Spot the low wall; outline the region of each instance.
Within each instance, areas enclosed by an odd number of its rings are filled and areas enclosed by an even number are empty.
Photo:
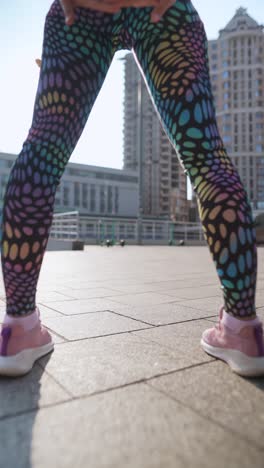
[[[256,234],[257,244],[264,244],[264,227],[257,227],[256,230]]]
[[[79,250],[83,250],[84,248],[84,243],[79,241],[71,240],[66,240],[56,239],[50,238],[48,242],[47,249],[49,251],[64,251]]]

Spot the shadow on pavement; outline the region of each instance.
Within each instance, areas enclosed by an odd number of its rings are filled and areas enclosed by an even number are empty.
[[[30,468],[32,465],[31,461],[33,433],[35,420],[38,413],[39,405],[41,399],[41,405],[45,404],[45,392],[43,398],[41,398],[41,389],[46,384],[43,378],[45,368],[35,363],[33,370],[28,374],[22,377],[16,378],[0,378],[0,466],[8,468]],[[45,358],[45,366],[51,357],[51,353]]]

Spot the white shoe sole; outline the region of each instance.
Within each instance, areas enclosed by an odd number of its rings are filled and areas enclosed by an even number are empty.
[[[0,376],[7,376],[14,377],[23,375],[29,372],[32,368],[36,360],[37,360],[49,353],[54,349],[54,345],[52,341],[47,344],[37,348],[33,348],[24,350],[17,354],[13,356],[0,356]]]
[[[233,372],[245,377],[256,377],[264,375],[264,357],[250,357],[241,352],[237,350],[220,348],[211,346],[202,339],[201,340],[201,345],[204,351],[209,354],[224,361],[229,365]]]

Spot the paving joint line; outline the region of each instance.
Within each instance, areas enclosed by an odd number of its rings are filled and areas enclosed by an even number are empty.
[[[219,317],[217,316],[219,315],[212,315],[214,316],[209,316],[196,318],[184,320],[176,322],[171,322],[167,324],[159,324],[155,326],[156,328],[165,327],[163,326],[177,325],[177,324],[193,322],[201,320],[205,320],[209,318]]]
[[[150,326],[142,328],[131,330],[127,330],[119,332],[105,334],[103,335],[98,335],[87,337],[72,339],[66,338],[45,325],[47,329],[53,333],[60,338],[64,340],[64,343],[56,343],[55,346],[62,345],[66,343],[71,343],[88,340],[101,338],[118,335],[127,334],[127,333],[131,334],[142,331],[156,329],[168,326],[180,324],[184,323],[195,322],[201,320],[206,320],[210,318],[218,317],[217,316],[204,317],[196,318],[183,321],[168,323],[169,324],[152,325],[145,322],[142,322],[135,319],[134,320],[140,323],[145,323]],[[113,312],[114,314],[122,316],[124,315]],[[128,316],[123,316],[126,318],[131,318]],[[146,340],[152,342],[154,340]],[[79,315],[84,315],[83,313]],[[159,346],[164,346],[163,344]],[[157,343],[156,341],[153,342]],[[213,323],[215,322],[210,322]],[[172,348],[167,348],[170,349]]]
[[[19,411],[15,414],[7,415],[0,417],[0,421],[11,419],[27,414],[38,411],[39,410],[52,408],[58,406],[80,400],[86,399],[118,390],[120,390],[132,386],[140,384],[144,384],[151,380],[179,372],[193,368],[198,367],[202,365],[209,364],[216,361],[215,359],[201,363],[198,363],[193,365],[184,367],[179,369],[176,369],[159,374],[149,377],[140,379],[127,383],[119,385],[102,390],[96,391],[89,394],[83,394],[79,396],[75,396],[61,385],[60,385],[63,390],[72,395],[70,398],[54,403],[47,404],[40,407],[36,407],[28,409],[23,411]],[[44,370],[48,375],[54,379],[56,383],[60,383],[47,371],[44,367]],[[37,364],[40,366],[40,363]]]
[[[36,412],[36,414],[39,410],[51,408],[57,406],[59,406],[63,404],[72,402],[74,400],[73,398],[69,398],[67,401],[65,398],[65,400],[54,403],[47,404],[40,407],[38,406],[24,410],[23,410],[16,412],[16,414],[8,414],[1,417],[0,416],[0,421],[11,420],[21,416]]]
[[[152,326],[150,327],[143,328],[132,330],[128,330],[119,332],[104,334],[106,335],[99,335],[88,337],[73,339],[67,339],[67,343],[71,343],[78,342],[82,341],[95,339],[107,337],[112,336],[125,334],[145,330],[156,328]],[[57,343],[60,345],[66,344],[64,343]]]
[[[46,365],[44,365],[40,362],[42,361],[40,359],[39,362],[36,363],[48,376],[52,380],[68,395],[71,399],[74,398],[74,395],[65,387],[61,384],[59,380],[55,377],[47,370],[46,369]]]
[[[53,334],[62,339],[66,342],[69,342],[69,340],[62,335],[55,331],[49,327],[45,325],[45,328],[51,332]]]
[[[145,384],[173,401],[190,410],[197,414],[199,416],[206,420],[208,420],[215,425],[219,426],[220,427],[226,431],[229,432],[234,435],[239,439],[243,441],[243,440],[250,445],[261,452],[264,452],[264,446],[262,446],[258,444],[254,441],[250,439],[247,438],[247,437],[226,425],[225,424],[218,421],[209,416],[202,413],[198,410],[190,405],[188,405],[180,400],[167,393],[163,390],[156,387],[153,387],[146,382],[145,383]],[[215,360],[211,362],[217,362],[217,359],[215,359]],[[210,362],[209,362],[205,364],[210,364]],[[182,370],[186,370],[188,369],[184,369]]]
[[[128,318],[137,322],[142,323],[148,325],[152,326],[150,327],[154,327],[156,326],[148,322],[146,322],[143,320],[139,320],[135,318],[130,316],[131,315],[126,315],[119,312],[118,312],[108,309],[108,311],[116,315],[126,318]]]

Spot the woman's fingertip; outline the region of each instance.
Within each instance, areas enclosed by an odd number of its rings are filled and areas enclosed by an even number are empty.
[[[68,16],[67,18],[66,16],[66,22],[65,20],[66,24],[66,25],[71,26],[74,22],[74,17],[72,16]]]
[[[160,21],[161,17],[159,14],[155,13],[154,12],[151,16],[151,18],[152,22],[156,22]]]

